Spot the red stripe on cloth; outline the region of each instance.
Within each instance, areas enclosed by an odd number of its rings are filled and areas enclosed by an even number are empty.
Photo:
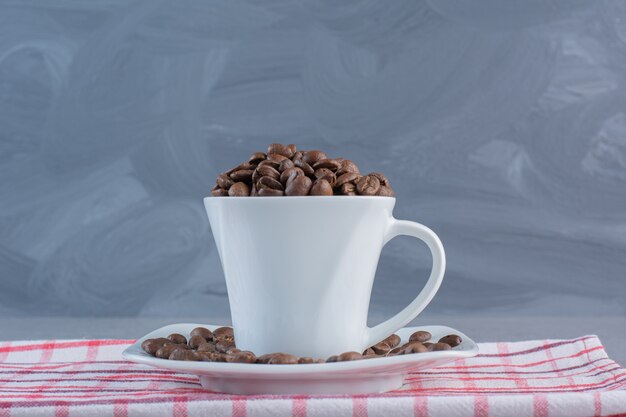
[[[534,417],[548,417],[548,402],[547,398],[545,394],[537,394],[533,396],[533,401]]]
[[[595,411],[594,417],[601,417],[602,415],[602,404],[601,393],[599,392],[595,392],[594,395],[594,413]]]
[[[546,345],[542,345],[520,351],[516,351],[506,354],[510,356],[522,355],[526,354],[539,352],[546,348],[550,348],[568,345],[576,343],[594,338],[593,336],[586,336],[575,339],[559,341]],[[476,359],[477,358],[500,357],[501,356],[498,352],[494,354],[480,354],[476,355]]]
[[[50,361],[54,352],[56,344],[54,340],[44,344],[44,347],[40,350],[42,350],[40,359],[39,360],[40,363],[46,363]]]
[[[414,417],[428,417],[429,413],[428,402],[428,397],[424,396],[416,396],[414,399],[413,409],[414,411]]]
[[[244,398],[236,398],[232,400],[232,417],[246,417],[247,413],[247,400]]]
[[[128,401],[124,400],[116,400],[113,405],[113,416],[116,417],[128,417]]]
[[[354,397],[353,400],[353,414],[352,412],[353,417],[368,417],[367,398],[368,397]]]
[[[474,417],[489,417],[489,408],[488,397],[483,395],[479,395],[474,397]]]
[[[55,407],[55,417],[68,417],[69,415],[69,407],[68,403],[64,402],[58,402],[58,403]]]
[[[173,417],[187,417],[187,405],[188,401],[186,397],[177,397],[174,399],[174,403],[173,407],[172,412]]]
[[[497,343],[497,348],[498,352],[502,354],[502,361],[504,365],[509,366],[513,365],[512,358],[508,356],[509,350],[508,343]],[[513,381],[518,388],[528,388],[528,383],[524,378],[512,377]]]
[[[544,343],[544,347],[546,347],[545,352],[548,359],[552,360],[551,364],[552,370],[556,373],[558,377],[563,377],[563,373],[557,369],[558,367],[554,359],[552,352],[552,347],[548,347],[549,345],[547,339]],[[567,376],[567,382],[571,385],[576,385],[572,376]],[[583,344],[587,351],[586,340],[582,340]],[[589,361],[591,360],[587,352],[587,357]]]
[[[292,403],[292,416],[295,417],[306,417],[307,413],[307,397],[299,396],[297,396],[293,398]]]
[[[102,340],[85,340],[66,342],[58,342],[50,341],[42,343],[29,344],[25,345],[7,346],[0,347],[0,353],[5,351],[12,352],[16,352],[38,350],[62,349],[74,348],[87,346],[92,343],[97,346],[130,345],[136,341],[132,340],[100,339]]]
[[[7,358],[10,351],[10,349],[12,342],[4,342],[6,343],[2,343],[2,345],[0,348],[9,348],[9,349],[3,351],[0,351],[0,363],[4,362]]]
[[[11,402],[7,402],[3,400],[1,401],[0,402],[0,417],[10,417],[11,414],[12,404]]]

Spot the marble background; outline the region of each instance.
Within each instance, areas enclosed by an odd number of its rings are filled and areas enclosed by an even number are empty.
[[[149,316],[228,315],[228,306],[222,272],[201,202],[218,173],[271,142],[281,141],[356,159],[364,171],[385,171],[397,192],[396,216],[426,223],[440,235],[448,252],[448,271],[442,289],[425,314],[618,315],[626,314],[626,3],[622,1],[545,0],[364,0],[360,1],[210,0],[153,1],[5,0],[0,2],[0,316]],[[428,252],[407,237],[391,242],[384,250],[372,302],[372,315],[387,316],[404,306],[423,282],[430,266]]]

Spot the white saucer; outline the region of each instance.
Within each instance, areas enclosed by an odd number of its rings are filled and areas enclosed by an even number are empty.
[[[141,343],[146,339],[167,336],[172,333],[188,335],[193,328],[201,326],[212,330],[221,326],[185,323],[166,326],[149,333],[127,348],[122,354],[126,360],[165,369],[198,375],[202,386],[210,391],[234,394],[294,394],[317,395],[357,394],[380,393],[400,388],[409,372],[421,371],[459,359],[473,357],[478,353],[478,345],[462,332],[446,326],[431,326],[407,327],[396,331],[404,344],[414,331],[423,330],[430,332],[434,341],[448,334],[456,334],[462,337],[462,344],[450,350],[421,353],[353,361],[315,364],[275,365],[166,360],[153,357],[142,350]]]

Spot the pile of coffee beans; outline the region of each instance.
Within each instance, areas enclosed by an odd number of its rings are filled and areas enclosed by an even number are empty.
[[[253,352],[237,349],[235,343],[233,329],[229,327],[221,327],[212,331],[201,326],[192,330],[188,338],[183,335],[175,333],[165,338],[146,339],[141,346],[144,351],[157,358],[175,360],[267,364],[302,364],[340,362],[435,351],[449,350],[461,344],[462,340],[460,336],[452,334],[443,337],[436,342],[431,341],[431,333],[424,331],[414,332],[406,343],[400,345],[401,340],[398,335],[393,334],[382,341],[370,347],[363,352],[346,352],[323,359],[316,359],[308,357],[302,357],[280,352],[267,354],[257,357]]]
[[[323,152],[319,150],[299,151],[294,144],[287,145],[275,143],[269,146],[266,152],[254,152],[247,161],[218,176],[214,187],[211,192],[213,196],[221,197],[270,196],[321,196],[344,195],[382,196],[393,197],[394,193],[387,178],[383,174],[375,172],[362,176],[358,167],[353,161],[343,158],[330,158]]]

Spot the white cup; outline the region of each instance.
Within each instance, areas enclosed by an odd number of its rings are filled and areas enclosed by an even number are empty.
[[[253,351],[257,355],[276,352],[321,358],[347,351],[361,351],[385,338],[405,325],[418,315],[432,299],[441,284],[445,269],[445,254],[440,239],[428,228],[418,223],[394,219],[392,212],[396,198],[355,196],[308,196],[304,197],[206,197],[204,202],[225,275],[237,348]],[[434,260],[429,279],[420,293],[406,308],[388,320],[371,328],[366,325],[373,282],[382,247],[397,235],[408,235],[423,240],[429,247]]]

